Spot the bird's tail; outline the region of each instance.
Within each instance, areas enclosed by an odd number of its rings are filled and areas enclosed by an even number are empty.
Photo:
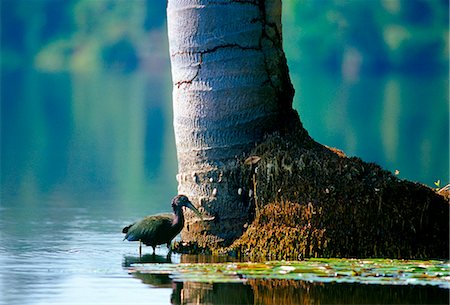
[[[122,233],[127,234],[129,229],[132,225],[133,224],[129,225],[123,228]]]

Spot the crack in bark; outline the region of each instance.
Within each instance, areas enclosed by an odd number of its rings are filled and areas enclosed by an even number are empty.
[[[264,39],[268,39],[274,46],[276,46],[275,42],[270,36],[267,31],[266,26],[270,26],[266,19],[266,13],[265,0],[258,1],[259,14],[261,15],[251,21],[255,23],[260,21],[262,25],[261,34],[259,41],[259,47],[263,53],[263,57],[264,65],[268,79],[262,84],[264,85],[268,84],[270,86],[277,92],[278,90],[273,82],[271,77],[271,73],[266,53],[264,51],[263,43]],[[272,24],[271,27],[274,26],[276,29],[276,25]],[[275,33],[277,35],[279,34],[276,30]]]
[[[214,47],[210,49],[202,50],[204,51],[188,52],[179,52],[171,54],[172,57],[179,55],[188,54],[197,54],[200,56],[200,60],[197,66],[198,66],[197,71],[193,77],[189,80],[185,80],[174,83],[179,88],[183,85],[188,84],[192,84],[192,83],[199,75],[202,63],[203,63],[203,55],[205,54],[209,54],[217,51],[217,50],[229,48],[238,48],[242,50],[248,50],[263,51],[258,47],[248,47],[242,46],[236,43],[229,43],[231,44],[219,45]]]
[[[200,59],[196,73],[191,79],[176,82],[175,85],[179,88],[183,85],[188,85],[193,83],[200,73],[203,60],[203,55],[213,53],[221,49],[232,48],[238,48],[242,50],[252,50],[262,52],[264,66],[267,76],[267,80],[262,83],[261,86],[269,85],[276,93],[278,97],[280,106],[282,110],[288,110],[291,106],[295,90],[291,83],[285,55],[282,46],[282,37],[276,23],[268,21],[266,17],[266,0],[236,0],[234,1],[219,3],[220,4],[228,4],[237,3],[257,5],[259,12],[259,16],[251,20],[250,23],[261,22],[261,32],[257,46],[243,46],[237,43],[230,43],[216,46],[209,49],[190,52],[185,51],[172,53],[171,57],[187,54],[199,55]],[[278,66],[279,72],[270,67],[271,55],[267,53],[275,50],[275,65]],[[268,41],[273,46],[264,46],[265,41]],[[276,84],[273,78],[275,77],[280,78]]]
[[[220,49],[231,48],[238,48],[244,50],[260,50],[260,46],[256,47],[248,46],[248,47],[240,45],[236,43],[227,43],[229,44],[219,45],[209,49],[197,51],[183,51],[172,53],[171,56],[172,57],[179,55],[190,54],[198,54],[202,55],[205,54],[212,53]]]
[[[286,57],[282,47],[282,36],[276,24],[267,20],[266,16],[266,0],[260,0],[259,3],[260,21],[262,24],[262,31],[260,39],[260,47],[263,53],[263,58],[268,80],[263,84],[269,84],[275,91],[278,98],[278,102],[280,106],[281,113],[288,111],[292,108],[292,103],[295,90],[290,79]],[[276,52],[276,65],[278,66],[279,72],[274,74],[269,65],[269,60],[264,48],[263,43],[264,39],[270,40]],[[275,76],[280,76],[279,85],[274,84],[272,77]],[[272,36],[268,31],[268,28],[275,32]],[[254,22],[257,22],[256,17]]]
[[[231,43],[229,44],[221,45],[199,52],[203,55],[204,54],[212,53],[220,49],[229,48],[238,48],[244,50],[260,50],[259,47],[253,47],[249,46],[249,47],[242,46],[236,43]]]
[[[189,80],[185,80],[176,82],[174,85],[178,87],[176,88],[180,88],[183,84],[184,85],[192,84],[192,83],[198,76],[200,72],[201,66],[202,65],[199,65],[195,75]]]

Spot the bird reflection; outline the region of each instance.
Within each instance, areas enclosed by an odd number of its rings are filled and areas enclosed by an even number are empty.
[[[123,264],[122,264],[124,268],[127,268],[132,267],[133,264],[147,264],[154,263],[172,263],[172,261],[171,256],[160,255],[150,254],[145,254],[147,255],[137,256],[124,256]]]
[[[123,265],[122,263],[123,268],[128,270],[133,277],[140,280],[145,284],[149,285],[155,288],[172,288],[171,300],[171,304],[178,305],[182,304],[181,302],[183,286],[183,283],[179,282],[174,282],[171,278],[169,274],[156,274],[140,272],[131,272],[134,264],[156,264],[173,263],[170,256],[150,254],[147,254],[142,256],[124,256]]]
[[[182,300],[183,282],[173,282],[169,275],[165,274],[152,274],[136,272],[132,274],[134,278],[140,279],[143,283],[151,286],[157,288],[172,288],[171,300],[171,304],[177,305],[182,304]]]

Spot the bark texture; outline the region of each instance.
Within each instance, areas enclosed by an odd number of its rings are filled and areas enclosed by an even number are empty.
[[[295,259],[312,256],[418,258],[447,258],[449,253],[449,199],[425,186],[401,180],[374,164],[364,162],[357,158],[348,158],[340,151],[327,148],[311,139],[301,125],[298,115],[292,108],[293,89],[289,77],[281,40],[281,0],[276,0],[215,0],[168,0],[168,25],[173,81],[174,122],[179,168],[179,193],[186,194],[205,216],[205,222],[187,213],[187,224],[182,232],[182,240],[196,243],[193,250],[199,250],[197,246],[245,254],[258,259]],[[244,160],[251,155],[260,161],[256,164],[245,164]],[[220,248],[234,242],[228,249]]]
[[[167,9],[169,41],[173,83],[174,124],[179,170],[178,176],[179,192],[188,196],[208,217],[206,222],[196,223],[197,219],[188,214],[186,228],[182,234],[183,240],[211,243],[229,242],[241,234],[251,208],[252,195],[245,177],[241,174],[239,161],[267,135],[277,130],[296,115],[292,109],[293,88],[290,81],[285,56],[282,50],[281,23],[281,1],[169,0]]]
[[[393,174],[372,163],[368,163],[356,157],[346,157],[342,151],[326,147],[303,135],[301,129],[299,135],[294,131],[289,135],[271,137],[253,150],[252,154],[260,157],[255,178],[258,197],[257,216],[246,231],[226,252],[246,255],[255,260],[277,259],[281,260],[314,257],[379,257],[407,259],[449,258],[449,201],[445,189],[437,191],[421,184],[399,179]]]

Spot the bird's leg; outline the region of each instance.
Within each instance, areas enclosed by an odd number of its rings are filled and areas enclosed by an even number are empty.
[[[171,256],[172,252],[171,243],[169,242],[168,241],[167,246],[169,251],[168,252],[166,258],[169,263],[171,260]]]
[[[141,239],[139,239],[139,255],[140,259],[142,255],[142,248]]]

